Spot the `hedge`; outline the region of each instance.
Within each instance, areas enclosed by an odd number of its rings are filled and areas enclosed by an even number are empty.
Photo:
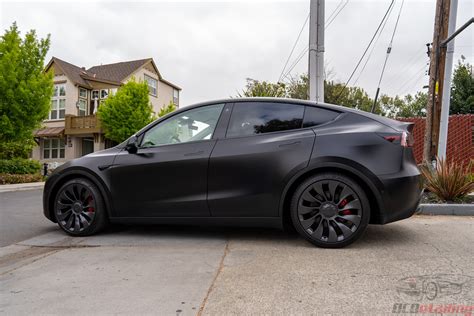
[[[39,175],[41,169],[41,165],[38,161],[27,159],[15,158],[10,160],[0,159],[0,173],[11,174],[34,174],[38,173]]]
[[[44,181],[44,177],[40,174],[39,173],[33,174],[4,174],[0,173],[0,184],[11,184],[24,183],[39,182]]]

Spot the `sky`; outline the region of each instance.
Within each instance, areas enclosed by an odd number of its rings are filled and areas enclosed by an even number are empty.
[[[307,71],[308,56],[304,52],[308,45],[308,23],[302,28],[309,12],[309,0],[301,1],[164,1],[0,1],[0,24],[3,33],[15,20],[22,34],[34,28],[40,38],[51,34],[51,45],[46,62],[53,56],[82,67],[152,57],[163,77],[182,88],[180,106],[186,106],[198,102],[234,96],[245,87],[247,78],[277,82],[299,33],[303,30],[288,64],[287,69],[302,56],[286,77],[295,77]],[[393,46],[381,85],[381,92],[393,96],[421,91],[428,81],[426,43],[432,42],[436,1],[404,0],[399,23],[394,37]],[[325,39],[325,67],[330,80],[344,82],[348,79],[390,4],[391,0],[326,0],[326,18],[345,4],[344,8],[326,28]],[[374,97],[390,38],[403,0],[396,0],[382,34],[377,39],[363,72],[364,60],[349,85],[357,84]],[[455,64],[462,55],[472,64],[474,60],[474,25],[470,25],[455,41]],[[474,0],[458,0],[457,28],[474,15]]]

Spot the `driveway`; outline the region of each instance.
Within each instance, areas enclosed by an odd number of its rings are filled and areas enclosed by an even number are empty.
[[[386,314],[406,312],[411,308],[429,308],[429,304],[454,304],[458,306],[472,306],[474,301],[474,217],[416,216],[410,219],[384,226],[370,226],[363,238],[348,248],[333,250],[315,248],[299,237],[275,230],[253,229],[148,226],[144,227],[114,227],[103,234],[87,238],[73,238],[65,236],[57,229],[45,234],[0,249],[0,313],[9,314],[49,313],[54,314],[103,314],[108,313],[178,315],[269,314]],[[429,289],[423,283],[426,275],[435,280]],[[451,280],[452,292],[445,292],[446,277]]]

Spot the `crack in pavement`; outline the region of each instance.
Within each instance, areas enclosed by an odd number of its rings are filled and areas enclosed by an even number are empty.
[[[223,255],[220,261],[218,269],[210,285],[202,303],[197,314],[197,316],[202,316],[205,306],[211,293],[215,286],[218,277],[221,273],[224,267],[224,261],[226,257],[230,250],[229,249],[229,241],[227,240]]]

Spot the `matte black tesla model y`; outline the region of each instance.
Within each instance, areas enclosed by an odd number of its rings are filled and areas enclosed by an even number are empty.
[[[148,125],[120,145],[70,161],[57,169],[46,181],[44,193],[44,215],[56,223],[68,234],[78,236],[91,235],[103,229],[108,222],[186,224],[216,224],[284,227],[291,224],[306,239],[318,246],[337,247],[348,245],[359,237],[369,223],[383,224],[410,217],[416,209],[420,198],[419,173],[412,152],[411,125],[363,112],[339,106],[286,99],[251,98],[215,101],[182,108]]]

